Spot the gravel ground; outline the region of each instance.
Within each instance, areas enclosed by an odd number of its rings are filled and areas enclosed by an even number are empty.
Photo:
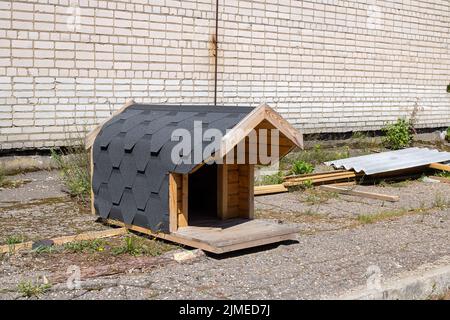
[[[0,230],[0,243],[5,243],[8,237],[13,236],[19,236],[23,237],[27,240],[36,240],[60,236],[76,234],[90,231],[103,230],[108,227],[93,222],[97,219],[89,211],[76,203],[62,191],[63,187],[58,175],[58,171],[41,171],[23,174],[7,178],[13,181],[23,181],[24,183],[19,188],[0,189]]]
[[[69,290],[64,283],[55,285],[40,297],[47,299],[210,299],[224,298],[261,299],[267,298],[282,299],[306,299],[334,297],[348,290],[365,284],[373,268],[379,269],[384,280],[450,256],[450,185],[412,182],[385,187],[373,186],[357,186],[358,189],[398,195],[401,201],[393,203],[342,195],[324,195],[315,191],[289,193],[255,198],[258,217],[299,223],[302,230],[296,241],[263,247],[220,256],[207,255],[186,263],[173,262],[142,271],[130,269],[128,273],[122,273],[111,276],[83,279],[85,269],[81,268],[82,288],[77,290]],[[16,189],[0,190],[0,223],[7,226],[0,231],[0,239],[16,232],[23,232],[33,238],[76,233],[105,227],[94,222],[94,217],[75,207],[69,198],[60,191],[61,185],[55,172],[40,172],[26,175],[21,178],[35,180]],[[65,256],[49,255],[43,256],[24,253],[16,256],[3,256],[0,268],[0,298],[15,299],[20,297],[17,291],[17,284],[24,280],[35,280],[44,275],[50,277],[48,270],[49,262],[63,274],[68,264],[54,264]],[[363,223],[357,218],[361,215],[381,215],[374,223]],[[85,253],[80,259],[96,262],[92,255]],[[48,203],[48,197],[59,201]],[[396,214],[382,216],[392,212]]]

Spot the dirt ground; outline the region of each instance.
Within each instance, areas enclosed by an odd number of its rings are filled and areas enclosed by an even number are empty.
[[[12,255],[6,254],[0,258],[0,299],[21,299],[29,293],[32,298],[49,299],[250,299],[310,299],[338,297],[349,290],[366,284],[375,266],[383,280],[399,276],[404,272],[414,270],[424,264],[432,264],[450,255],[450,184],[413,181],[373,186],[357,186],[356,189],[400,196],[400,202],[387,202],[324,192],[314,189],[255,198],[255,206],[257,218],[278,220],[283,223],[299,224],[301,231],[295,241],[218,256],[207,254],[180,264],[171,258],[177,247],[151,240],[146,244],[162,249],[154,254],[112,254],[114,249],[123,245],[124,237],[110,238],[98,246],[75,252],[62,248],[45,252],[25,252]],[[6,243],[13,237],[21,236],[28,241],[109,228],[97,222],[95,217],[65,194],[57,171],[41,171],[9,177],[13,180],[21,180],[23,184],[11,189],[0,189],[0,243]],[[80,287],[68,288],[67,281],[72,275],[73,266],[79,267],[81,279]]]

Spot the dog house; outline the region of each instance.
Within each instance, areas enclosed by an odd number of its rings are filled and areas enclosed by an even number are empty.
[[[277,113],[267,105],[252,108],[244,107],[151,105],[129,102],[106,122],[100,125],[87,135],[86,147],[91,148],[92,200],[92,211],[109,223],[126,227],[172,241],[216,253],[221,253],[291,239],[298,230],[293,226],[262,220],[254,219],[254,166],[262,163],[261,154],[279,159],[296,147],[302,147],[302,135]],[[276,135],[266,134],[264,140],[261,133],[273,131]],[[208,132],[214,134],[206,137]]]

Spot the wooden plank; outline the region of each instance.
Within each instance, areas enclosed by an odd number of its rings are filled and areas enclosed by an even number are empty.
[[[272,222],[257,220],[250,220],[246,223],[239,223],[234,226],[234,220],[243,220],[241,219],[233,219],[225,221],[223,228],[207,224],[206,227],[186,227],[180,228],[174,233],[169,234],[158,232],[154,232],[148,229],[132,225],[127,225],[120,221],[107,219],[106,223],[122,227],[137,232],[154,237],[210,252],[217,254],[274,243],[287,240],[294,240],[298,231],[296,227],[292,227]],[[221,245],[215,245],[214,243]]]
[[[168,234],[160,232],[154,232],[149,229],[144,228],[139,226],[129,225],[117,220],[107,219],[105,223],[126,228],[126,229],[141,233],[146,235],[162,239],[183,245],[200,249],[210,252],[215,253],[222,253],[222,250],[209,245],[206,243],[199,241],[191,240],[183,238],[178,236],[174,233]]]
[[[288,189],[282,184],[276,184],[278,185],[259,186],[255,186],[254,189],[254,195],[256,196],[274,194],[279,193],[288,192]]]
[[[349,181],[347,182],[337,182],[330,185],[334,186],[351,186],[356,185],[356,181]]]
[[[184,227],[188,225],[188,185],[189,179],[187,174],[183,174],[182,177],[182,194],[181,192],[182,200],[182,209],[179,215],[178,216],[178,227]]]
[[[218,217],[222,219],[226,219],[228,215],[228,171],[227,164],[217,164],[217,185],[218,183],[217,192],[217,202],[218,208],[217,207]]]
[[[104,124],[110,119],[115,116],[121,113],[125,110],[130,106],[135,104],[134,100],[130,99],[118,110],[114,112],[113,113],[109,119],[104,120],[100,123],[92,130],[86,135],[85,140],[85,146],[86,150],[90,148],[91,148],[94,143],[95,139],[99,133]]]
[[[348,177],[348,176],[352,177],[356,177],[357,174],[353,171],[330,171],[332,172],[315,173],[298,175],[288,176],[284,178],[284,181],[291,182],[298,182],[302,181],[319,179],[324,178],[337,177],[341,177],[343,176]]]
[[[178,212],[179,204],[178,189],[179,181],[180,179],[178,174],[174,173],[170,173],[169,176],[169,228],[170,232],[175,232],[178,228]]]
[[[306,181],[310,181],[314,184],[328,182],[334,183],[344,179],[353,179],[357,176],[354,174],[347,174],[345,175],[335,176],[320,178],[313,178],[295,179],[284,182],[283,185],[287,187],[297,186],[302,184],[306,182]]]
[[[450,165],[447,165],[439,163],[433,163],[429,165],[429,168],[438,170],[450,172]]]
[[[223,158],[241,141],[247,137],[253,129],[257,127],[262,122],[265,120],[270,123],[282,133],[288,139],[296,146],[303,148],[303,137],[291,124],[284,119],[275,111],[267,105],[261,105],[253,110],[224,136],[221,142],[219,157]]]
[[[347,188],[335,186],[327,185],[322,185],[324,186],[320,186],[320,189],[327,191],[343,194],[368,198],[386,201],[395,202],[399,201],[399,197],[398,196],[394,196],[383,194],[355,190],[351,188]]]
[[[443,183],[447,183],[450,184],[450,178],[435,176],[430,176],[429,178],[436,180],[437,180]]]
[[[274,222],[261,220],[235,219],[231,219],[226,221],[211,221],[203,227],[193,226],[181,228],[175,233],[180,237],[194,241],[200,241],[208,244],[214,247],[219,248],[224,252],[231,251],[274,242],[281,241],[279,237],[292,239],[298,231],[298,226],[279,224]]]
[[[294,240],[296,239],[296,233],[289,233],[291,234],[277,235],[279,236],[268,237],[260,239],[248,241],[230,245],[226,246],[220,248],[221,253],[225,253],[239,250],[251,248],[266,245],[285,241]]]
[[[57,237],[50,239],[56,245],[61,245],[72,242],[79,241],[92,240],[122,235],[126,234],[127,230],[124,228],[119,228],[115,229],[111,229],[99,231],[91,232],[84,233],[76,235],[66,236]],[[13,253],[26,250],[31,250],[34,243],[33,241],[26,242],[12,245],[0,245],[0,253]]]
[[[288,175],[283,178],[286,180],[296,178],[310,177],[314,177],[320,175],[327,175],[340,174],[345,173],[352,172],[354,171],[346,170],[332,170],[334,171],[324,172],[314,173],[295,175]]]

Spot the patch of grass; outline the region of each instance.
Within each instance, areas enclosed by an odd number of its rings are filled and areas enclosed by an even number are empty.
[[[377,149],[380,147],[379,143],[375,137],[371,136],[371,134],[367,132],[366,132],[357,131],[352,133],[352,136],[349,143],[353,148],[360,148],[364,150],[364,153],[371,153],[370,149]]]
[[[313,189],[309,191],[308,192],[304,201],[306,203],[309,205],[317,205],[325,203],[329,200],[338,197],[338,194],[336,193],[326,191],[316,190]]]
[[[382,140],[385,147],[394,150],[402,149],[411,145],[412,139],[412,135],[411,133],[413,128],[410,122],[404,119],[398,119],[395,123],[389,124],[382,129],[385,135]]]
[[[382,180],[378,182],[378,186],[383,187],[387,187],[402,188],[408,186],[408,185],[411,181],[410,180],[406,180],[400,181],[389,182],[385,180]]]
[[[300,185],[305,189],[309,189],[313,188],[314,184],[313,184],[312,180],[306,180]]]
[[[292,163],[291,171],[292,173],[297,175],[304,174],[308,174],[313,172],[314,170],[314,165],[313,165],[310,163],[301,160],[297,160]]]
[[[434,208],[443,209],[447,208],[450,204],[449,201],[448,201],[444,198],[442,194],[438,193],[436,193],[433,202],[433,206]]]
[[[450,178],[450,172],[448,171],[440,171],[440,172],[435,175],[437,176],[446,178]]]
[[[83,253],[87,252],[89,253],[100,252],[105,250],[105,247],[106,241],[100,239],[96,239],[94,240],[85,240],[67,243],[64,245],[64,249],[67,251],[75,253],[79,252],[83,252]]]
[[[49,246],[44,245],[40,246],[39,246],[31,251],[36,254],[48,254],[53,253],[58,250],[57,249],[57,248],[53,246]]]
[[[7,245],[11,245],[18,244],[24,242],[25,242],[25,236],[21,235],[11,235],[7,237],[5,242]]]
[[[362,224],[370,224],[381,221],[391,219],[391,218],[403,216],[409,212],[408,210],[394,210],[392,211],[388,211],[372,214],[362,214],[358,215],[357,220],[359,222]]]
[[[9,253],[11,254],[13,253],[15,249],[15,245],[20,243],[25,242],[25,237],[22,235],[11,235],[6,238],[5,243],[9,248]]]
[[[7,178],[7,177],[3,168],[0,168],[0,188],[15,188],[17,184],[20,184],[20,181],[13,181]]]
[[[135,256],[142,255],[157,256],[162,254],[175,248],[175,246],[164,243],[160,241],[147,239],[134,236],[125,237],[121,246],[113,248],[111,251],[113,255],[127,254]]]
[[[445,140],[450,142],[450,127],[448,127],[446,131],[446,133]]]
[[[31,281],[21,281],[18,285],[17,289],[20,294],[24,297],[30,298],[33,297],[38,297],[45,293],[46,292],[51,288],[51,284],[36,284]]]
[[[85,150],[82,146],[77,147],[70,147],[67,152],[51,150],[51,155],[60,168],[62,178],[67,188],[70,195],[87,204],[90,194],[90,157],[89,152]]]
[[[280,161],[280,166],[283,168],[289,169],[292,163],[294,163],[298,161],[302,161],[313,165],[317,165],[327,161],[335,160],[344,158],[348,158],[350,155],[348,146],[343,147],[329,148],[324,149],[320,144],[316,144],[312,149],[305,150],[289,154]]]
[[[258,185],[266,185],[281,184],[283,181],[284,174],[280,171],[277,171],[279,172],[269,175],[264,175],[259,178],[256,182],[255,184]]]

